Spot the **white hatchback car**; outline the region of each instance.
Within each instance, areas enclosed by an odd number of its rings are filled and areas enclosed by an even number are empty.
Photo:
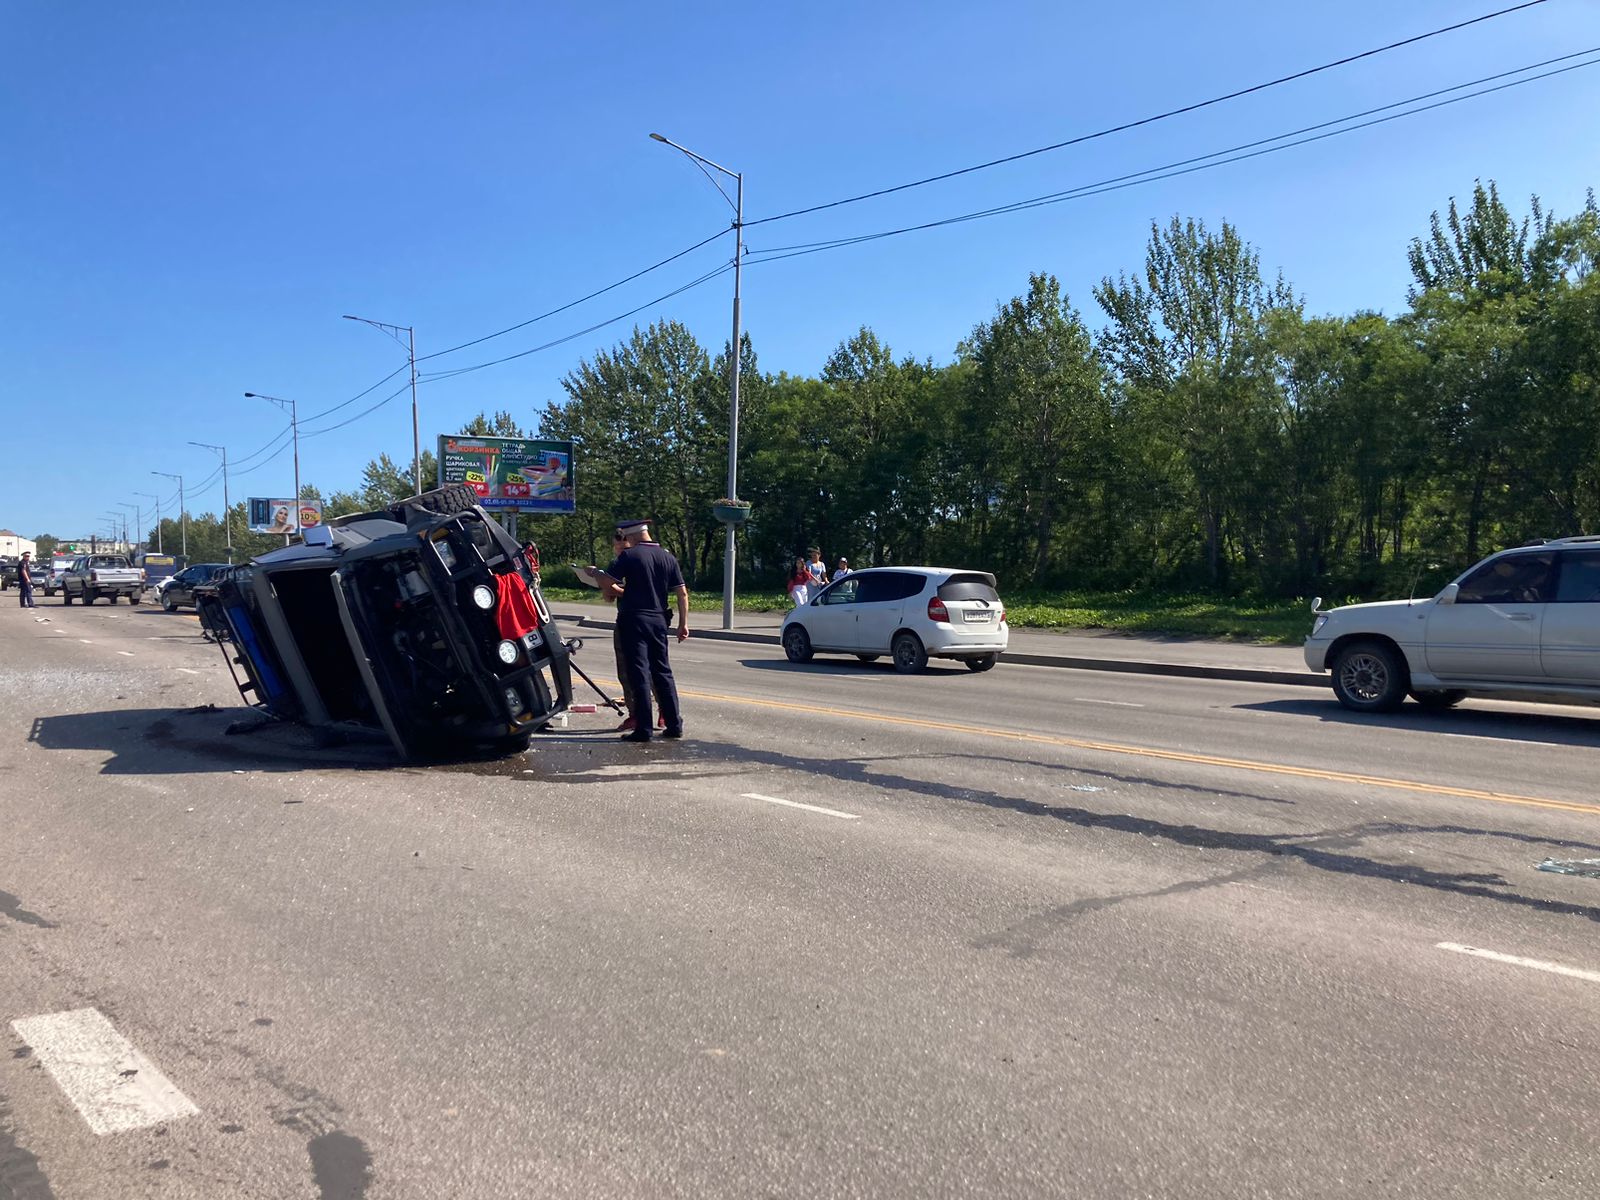
[[[807,662],[817,651],[850,653],[867,663],[889,653],[897,670],[906,673],[923,671],[929,657],[961,659],[972,671],[990,670],[1007,647],[1009,634],[1005,610],[991,573],[945,568],[897,567],[863,569],[835,581],[785,617],[780,639],[790,662]]]
[[[1323,612],[1314,600],[1315,626],[1304,647],[1305,661],[1313,671],[1329,670],[1339,703],[1354,711],[1391,711],[1408,695],[1428,708],[1448,708],[1470,694],[1513,692],[1600,700],[1600,536],[1566,538],[1500,552],[1482,561],[1430,599],[1349,605]]]

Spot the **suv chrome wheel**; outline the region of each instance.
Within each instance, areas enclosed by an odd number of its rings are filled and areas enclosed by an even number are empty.
[[[1333,666],[1333,686],[1340,703],[1350,710],[1361,712],[1390,711],[1399,706],[1407,690],[1408,682],[1404,666],[1392,649],[1378,642],[1363,642],[1341,649]]]

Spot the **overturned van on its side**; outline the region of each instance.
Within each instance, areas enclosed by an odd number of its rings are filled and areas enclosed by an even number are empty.
[[[471,489],[458,484],[408,499],[381,511],[352,515],[306,531],[305,540],[225,572],[196,591],[196,605],[203,627],[220,642],[246,702],[329,734],[360,728],[383,733],[403,759],[525,749],[532,733],[571,706],[570,655],[517,542],[477,505]]]

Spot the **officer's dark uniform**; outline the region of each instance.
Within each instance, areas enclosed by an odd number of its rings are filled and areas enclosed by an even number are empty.
[[[654,542],[644,542],[624,550],[606,571],[624,587],[618,599],[617,629],[621,658],[626,664],[629,686],[634,698],[635,729],[625,736],[626,740],[649,741],[654,722],[651,704],[652,689],[660,703],[668,738],[682,735],[682,715],[668,656],[667,598],[684,583],[679,563],[672,554]]]

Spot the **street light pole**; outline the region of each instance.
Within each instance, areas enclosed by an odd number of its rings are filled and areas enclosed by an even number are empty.
[[[152,499],[155,503],[157,542],[158,540],[157,553],[164,554],[161,524],[161,503],[159,494],[141,493],[136,493],[142,497]]]
[[[224,517],[225,533],[229,564],[233,565],[233,545],[231,533],[231,510],[229,500],[229,490],[227,464],[227,452],[225,447],[191,441],[189,444],[217,452],[221,455],[224,492]],[[298,525],[298,510],[299,502],[297,497],[296,504]]]
[[[734,179],[737,197],[729,202],[734,211],[733,229],[735,234],[734,285],[732,316],[732,341],[730,358],[729,431],[727,482],[727,499],[737,501],[737,471],[741,342],[741,294],[743,249],[742,232],[743,174],[732,171],[674,142],[660,134],[652,132],[650,137],[679,151],[694,161]],[[724,577],[723,630],[732,630],[735,592],[736,526],[730,521],[726,526]],[[717,185],[718,192],[728,199],[721,186]]]
[[[119,507],[126,509],[134,509],[136,525],[139,529],[141,536],[141,543],[144,539],[144,531],[142,525],[142,507],[137,504],[131,504],[127,502],[118,502]]]
[[[152,471],[152,473],[177,480],[179,485],[180,520],[181,536],[181,552],[184,558],[187,559],[187,518],[183,479],[182,474],[174,474],[158,471]]]
[[[294,527],[298,533],[301,527],[300,516],[301,497],[300,492],[300,477],[298,457],[298,426],[296,401],[263,394],[245,392],[245,398],[260,398],[275,404],[289,413],[291,417],[291,430],[293,446],[294,493],[293,504]],[[289,535],[285,533],[285,545],[287,545]]]
[[[402,344],[408,349],[408,357],[413,425],[413,472],[415,494],[421,495],[420,452],[420,431],[417,395],[417,381],[414,328],[410,326],[401,326],[347,314],[341,318],[367,324],[388,334],[399,342],[399,333],[403,330],[407,335],[407,341]]]

